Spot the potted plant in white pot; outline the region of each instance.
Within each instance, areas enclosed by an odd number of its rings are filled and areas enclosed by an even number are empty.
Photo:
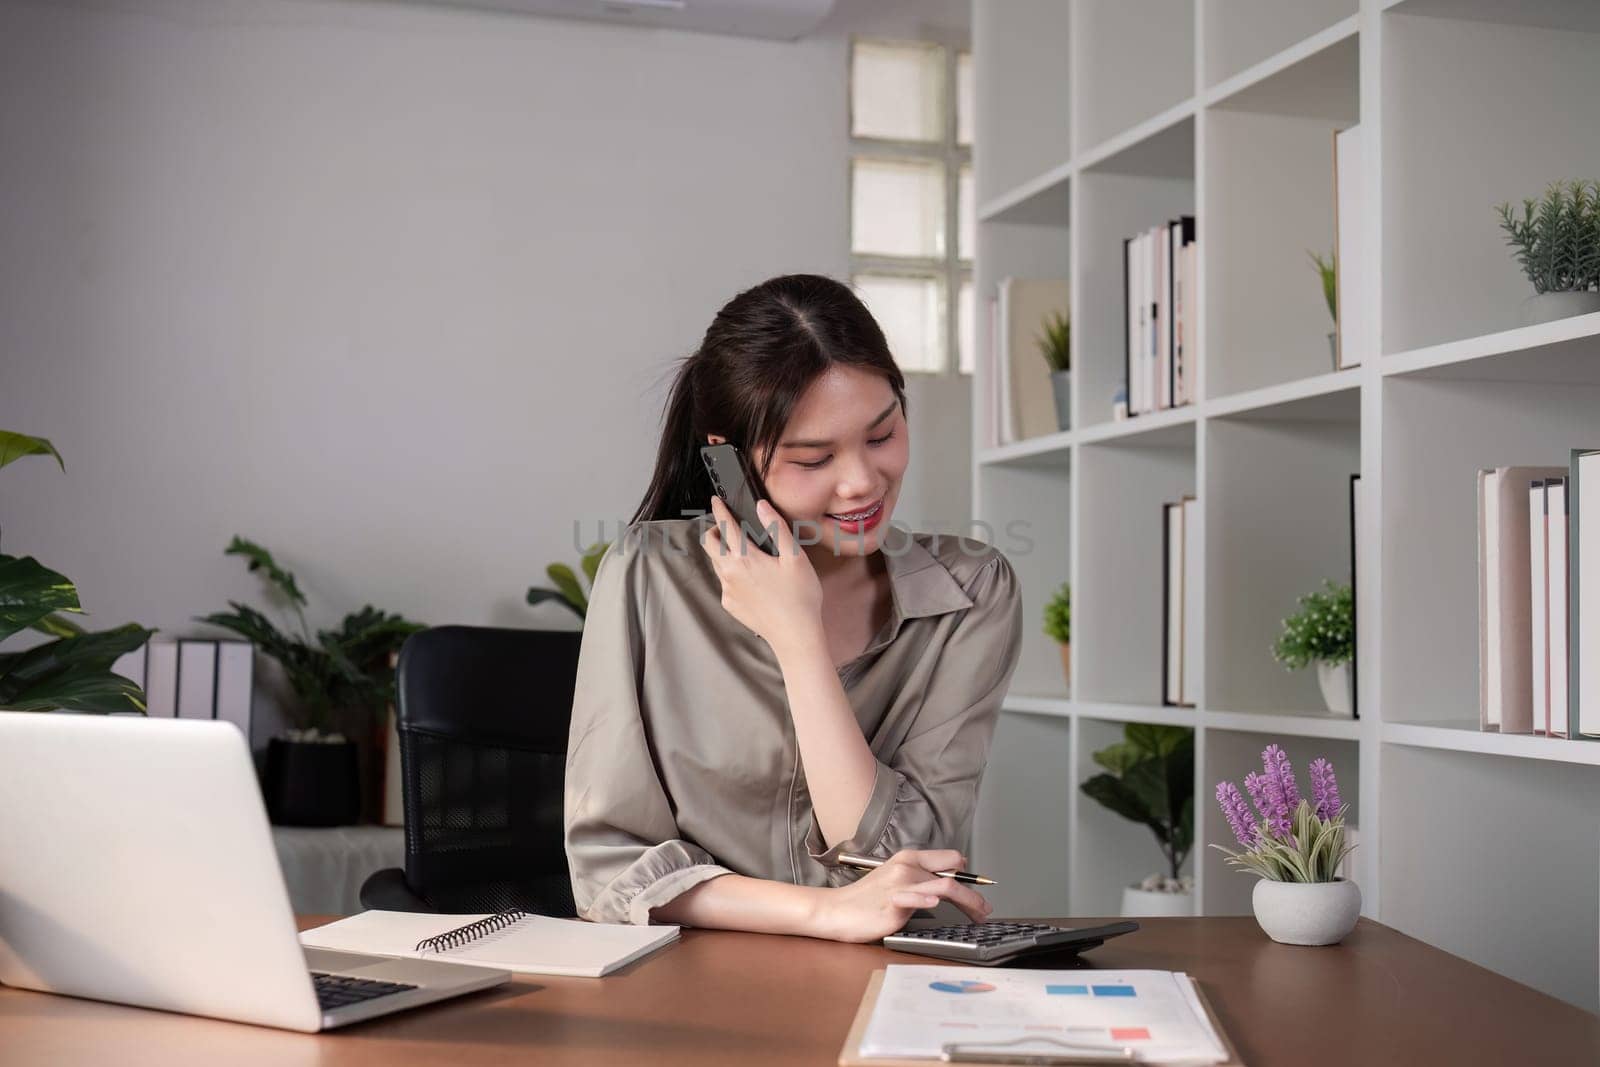
[[[1263,772],[1246,775],[1245,784],[1251,800],[1248,804],[1233,782],[1219,781],[1215,795],[1241,850],[1214,845],[1232,866],[1260,876],[1251,900],[1258,923],[1272,940],[1295,945],[1330,945],[1342,940],[1354,927],[1360,915],[1361,895],[1355,883],[1337,876],[1342,863],[1353,847],[1346,840],[1344,807],[1332,765],[1324,758],[1310,763],[1311,798],[1302,798],[1288,758],[1277,744],[1263,750]]]
[[[1093,753],[1093,760],[1106,770],[1081,784],[1080,790],[1116,814],[1149,828],[1155,837],[1165,862],[1163,871],[1153,873],[1138,884],[1123,888],[1122,915],[1128,916],[1192,915],[1193,911],[1193,880],[1181,872],[1193,844],[1194,730],[1184,727],[1131,723],[1124,726],[1124,741]]]
[[[1059,430],[1071,429],[1071,394],[1070,317],[1054,311],[1044,322],[1043,333],[1036,339],[1039,349],[1050,369]]]
[[[1052,638],[1059,645],[1065,679],[1070,691],[1071,679],[1071,653],[1070,649],[1071,627],[1071,592],[1070,583],[1064,583],[1045,606],[1043,629],[1046,635]]]
[[[301,609],[307,602],[293,574],[281,568],[265,548],[235,535],[224,554],[244,556],[250,571],[261,571],[268,584],[292,609],[299,623],[299,635],[284,634],[262,612],[230,600],[231,612],[214,613],[196,620],[238,633],[280,664],[296,699],[287,709],[292,718],[291,728],[269,741],[263,786],[266,806],[274,824],[327,827],[358,822],[363,808],[362,766],[375,764],[377,726],[394,693],[394,675],[390,657],[410,634],[427,627],[367,606],[345,616],[338,628],[311,632]],[[376,799],[378,789],[369,787],[366,793]]]
[[[1497,207],[1508,242],[1534,289],[1534,295],[1523,301],[1523,320],[1528,325],[1600,310],[1600,181],[1551,182],[1541,200],[1524,199],[1522,216],[1517,218],[1508,202]]]
[[[1347,716],[1353,714],[1353,700],[1351,664],[1354,657],[1354,592],[1350,585],[1326,580],[1323,589],[1299,597],[1300,611],[1283,620],[1283,631],[1272,648],[1273,656],[1289,670],[1298,670],[1314,663],[1323,699],[1330,712]]]

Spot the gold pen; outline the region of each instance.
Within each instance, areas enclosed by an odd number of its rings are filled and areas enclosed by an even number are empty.
[[[862,869],[872,869],[882,866],[887,860],[841,852],[837,859],[837,864]],[[959,882],[969,884],[989,886],[998,885],[996,881],[985,876],[965,871],[946,871],[933,872],[935,876],[952,878]]]

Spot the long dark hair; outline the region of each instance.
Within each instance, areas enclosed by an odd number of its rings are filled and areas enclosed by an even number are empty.
[[[737,295],[718,312],[697,350],[682,359],[666,405],[655,470],[645,495],[631,522],[681,518],[708,510],[713,489],[698,453],[708,434],[718,434],[739,447],[753,463],[757,450],[766,451],[765,461],[756,474],[765,479],[777,444],[803,392],[832,365],[848,365],[876,374],[890,383],[903,410],[906,404],[904,375],[894,361],[879,325],[849,286],[825,276],[798,274],[774,277]]]

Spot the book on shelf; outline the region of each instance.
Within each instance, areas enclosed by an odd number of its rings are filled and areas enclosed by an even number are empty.
[[[1565,496],[1568,510],[1568,573],[1569,667],[1568,690],[1571,732],[1574,736],[1600,737],[1600,450],[1572,449]]]
[[[1185,496],[1180,501],[1162,504],[1163,547],[1162,704],[1170,706],[1194,707],[1195,703],[1194,650],[1198,648],[1198,603],[1190,579],[1198,564],[1199,528],[1198,503],[1195,497]]]
[[[1361,265],[1367,262],[1365,230],[1370,218],[1362,178],[1362,128],[1358,125],[1333,133],[1333,148],[1335,231],[1335,368],[1344,369],[1360,365],[1371,341],[1369,308],[1361,296]]]
[[[1568,562],[1566,484],[1565,477],[1546,480],[1544,494],[1546,533],[1545,563],[1547,580],[1545,600],[1547,671],[1546,689],[1548,702],[1547,731],[1551,736],[1569,737],[1568,662],[1568,616],[1566,605]]]
[[[1600,612],[1600,502],[1600,450],[1573,449],[1569,467],[1502,467],[1478,473],[1479,644],[1480,728],[1563,738],[1600,736],[1600,627],[1594,624]],[[1585,580],[1583,566],[1586,549],[1593,575]]]
[[[1189,403],[1194,399],[1196,279],[1198,260],[1194,216],[1181,216],[1123,241],[1125,338],[1124,369],[1128,416],[1145,414]]]
[[[1509,466],[1478,471],[1478,532],[1480,729],[1511,733],[1531,733],[1534,728],[1534,669],[1531,552],[1530,490],[1533,483],[1563,474],[1563,467]]]
[[[1359,692],[1359,609],[1358,563],[1360,539],[1358,535],[1365,506],[1360,473],[1349,476],[1350,552],[1350,577],[1352,612],[1352,645],[1356,654],[1351,657],[1351,698],[1352,718],[1360,719]]]
[[[1547,567],[1548,521],[1544,479],[1532,481],[1528,491],[1530,620],[1531,634],[1530,656],[1532,733],[1538,735],[1548,734],[1550,724],[1548,690],[1550,666],[1548,645],[1548,591],[1549,573]]]
[[[997,446],[1059,432],[1050,367],[1038,344],[1051,314],[1069,314],[1070,288],[1066,279],[1033,279],[1008,277],[999,281],[997,292],[994,369],[999,391]]]

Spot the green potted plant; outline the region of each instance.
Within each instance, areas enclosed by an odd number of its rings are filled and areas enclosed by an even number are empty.
[[[1337,293],[1337,270],[1335,253],[1331,253],[1325,258],[1319,254],[1308,250],[1309,255],[1319,276],[1326,304],[1331,318],[1336,328],[1328,333],[1330,356],[1334,370],[1338,370]]]
[[[1275,659],[1290,670],[1298,670],[1315,663],[1322,696],[1329,711],[1341,715],[1351,715],[1353,706],[1351,664],[1354,657],[1354,606],[1353,591],[1350,585],[1326,580],[1323,588],[1299,597],[1300,610],[1282,621],[1283,629],[1272,649]]]
[[[66,710],[75,712],[144,714],[146,707],[145,693],[138,684],[110,670],[117,658],[144,645],[154,631],[132,623],[105,631],[90,633],[67,615],[83,613],[76,587],[70,580],[31,557],[18,557],[0,553],[0,643],[28,629],[53,638],[23,651],[0,653],[0,709],[20,711]],[[0,430],[0,468],[30,454],[54,457],[64,473],[64,459],[47,439]]]
[[[1043,322],[1043,331],[1036,340],[1039,349],[1050,369],[1059,429],[1064,431],[1071,428],[1071,390],[1070,317],[1053,311]]]
[[[1520,218],[1508,202],[1497,206],[1508,245],[1515,249],[1517,260],[1534,288],[1534,295],[1523,301],[1523,319],[1527,325],[1600,310],[1600,181],[1552,181],[1539,201],[1525,198]]]
[[[1043,627],[1044,633],[1058,643],[1069,694],[1071,690],[1071,653],[1070,649],[1071,627],[1071,592],[1070,583],[1063,583],[1059,589],[1045,605]]]
[[[554,601],[562,604],[574,612],[581,620],[585,619],[588,602],[586,593],[572,569],[564,563],[550,563],[545,571],[555,588],[531,587],[527,590],[526,600],[529,605],[536,605],[545,601]],[[601,541],[593,544],[583,552],[580,565],[591,589],[601,560],[611,542]]]
[[[235,535],[224,554],[245,557],[248,571],[261,573],[270,591],[292,608],[298,622],[299,634],[284,633],[260,611],[230,600],[231,611],[201,616],[197,620],[244,636],[281,665],[295,698],[288,710],[292,727],[269,742],[264,779],[265,800],[274,823],[285,825],[318,826],[345,825],[359,820],[362,808],[362,755],[370,768],[372,741],[379,733],[384,709],[393,698],[394,674],[389,659],[409,635],[426,627],[366,606],[345,616],[338,628],[311,632],[301,609],[307,602],[293,574],[281,568],[265,548]]]
[[[1182,875],[1182,868],[1193,846],[1194,782],[1194,731],[1187,727],[1131,723],[1124,726],[1124,740],[1094,753],[1092,759],[1105,770],[1081,784],[1080,790],[1120,817],[1148,827],[1156,839],[1165,862],[1163,871],[1151,874],[1139,884],[1123,888],[1123,916],[1188,915],[1193,913],[1192,878]]]

